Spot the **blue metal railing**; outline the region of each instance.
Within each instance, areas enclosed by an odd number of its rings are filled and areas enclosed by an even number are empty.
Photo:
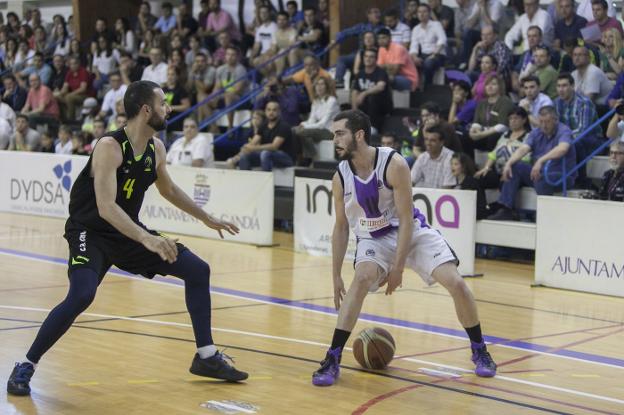
[[[257,74],[259,70],[267,66],[287,54],[293,49],[300,46],[301,41],[290,46],[267,61],[255,68],[249,71],[243,76],[233,81],[225,87],[223,87],[209,95],[201,101],[167,121],[169,125],[179,120],[184,118],[202,106],[215,99],[220,97],[225,94],[226,90],[239,83],[247,80],[248,79],[253,79]]]
[[[554,180],[549,176],[551,165],[556,160],[548,160],[544,167],[544,178],[547,183],[552,186],[562,186],[563,196],[567,196],[567,182],[569,177],[588,163],[588,161],[601,152],[610,145],[611,140],[606,140],[583,160],[578,163],[567,172],[565,157],[561,158],[561,171],[558,179]],[[572,145],[574,145],[591,133],[604,121],[610,117],[615,113],[615,109],[611,109],[573,140]]]

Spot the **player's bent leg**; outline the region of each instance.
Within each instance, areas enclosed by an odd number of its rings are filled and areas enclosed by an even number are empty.
[[[65,299],[51,311],[43,323],[33,343],[26,356],[27,361],[16,364],[7,383],[7,393],[14,395],[29,395],[31,390],[29,384],[35,369],[34,364],[38,363],[42,355],[50,349],[71,326],[76,317],[86,309],[92,302],[95,296],[99,280],[97,273],[89,268],[77,268],[69,275],[70,285],[68,293]]]
[[[460,322],[466,331],[471,340],[472,360],[476,367],[475,372],[478,376],[485,377],[493,377],[496,373],[496,365],[489,353],[483,339],[475,300],[469,288],[457,270],[455,263],[451,262],[447,262],[435,268],[432,273],[432,277],[443,286],[444,286],[452,297],[455,305],[456,313]]]
[[[337,326],[332,340],[332,344],[326,355],[325,359],[321,363],[321,367],[313,373],[312,383],[317,386],[330,386],[334,384],[339,377],[341,357],[342,352],[347,340],[357,321],[364,299],[369,291],[370,287],[378,280],[383,270],[377,263],[365,261],[357,263],[355,271],[355,276],[339,309]]]
[[[190,368],[190,372],[196,375],[231,381],[241,381],[247,379],[248,374],[238,370],[225,361],[228,357],[215,348],[211,333],[210,270],[208,264],[189,250],[185,249],[180,253],[176,262],[165,266],[164,272],[184,280],[185,284],[185,298],[188,311],[190,315],[198,351],[195,355]]]

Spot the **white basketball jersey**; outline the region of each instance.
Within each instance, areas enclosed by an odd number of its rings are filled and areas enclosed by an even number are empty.
[[[355,175],[349,161],[340,161],[338,171],[342,181],[345,212],[350,226],[357,238],[380,238],[386,234],[394,228],[398,228],[399,222],[394,201],[393,190],[387,182],[386,177],[387,169],[392,156],[397,152],[387,147],[378,147],[375,154],[374,169],[368,178],[364,180]],[[414,217],[416,226],[429,227],[426,223],[425,217],[414,207]]]

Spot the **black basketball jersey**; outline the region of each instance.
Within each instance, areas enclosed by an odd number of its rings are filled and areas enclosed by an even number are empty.
[[[123,162],[116,170],[117,184],[116,202],[135,223],[140,224],[138,217],[146,190],[157,179],[156,168],[156,157],[154,140],[150,138],[143,154],[137,157],[134,152],[124,128],[103,135],[113,137],[121,147],[123,155]],[[105,234],[120,234],[110,223],[100,217],[97,207],[94,186],[94,180],[91,176],[92,154],[87,164],[80,174],[73,186],[70,194],[69,213],[69,218],[66,225],[66,229],[81,228]]]

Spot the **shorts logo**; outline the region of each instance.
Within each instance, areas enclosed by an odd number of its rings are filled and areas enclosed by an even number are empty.
[[[80,242],[79,246],[79,250],[82,252],[86,252],[87,245],[86,242],[86,231],[82,231],[81,233],[80,231],[79,240]]]
[[[89,258],[82,256],[71,257],[71,265],[83,265],[89,262]]]
[[[365,256],[369,256],[374,257],[375,255],[375,251],[372,249],[368,249],[365,254],[367,255]]]

